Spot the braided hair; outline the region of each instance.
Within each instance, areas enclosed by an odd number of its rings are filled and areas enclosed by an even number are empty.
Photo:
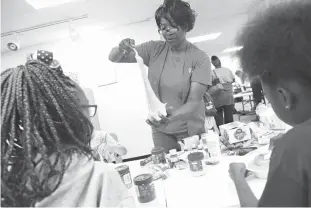
[[[71,161],[73,154],[84,155],[90,158],[92,153],[89,146],[93,129],[92,125],[88,118],[84,115],[80,106],[78,97],[76,93],[81,89],[68,77],[64,75],[60,67],[54,69],[39,61],[35,60],[29,60],[26,64],[5,70],[1,74],[1,181],[1,206],[34,206],[39,201],[48,196],[56,190],[63,179],[64,173]]]

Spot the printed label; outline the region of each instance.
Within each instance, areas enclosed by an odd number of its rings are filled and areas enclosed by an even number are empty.
[[[135,186],[135,190],[138,197],[140,197],[139,189],[138,186]]]
[[[142,185],[136,186],[136,188],[137,196],[144,197],[149,197],[155,194],[155,188],[153,183],[151,183],[147,185]]]
[[[201,161],[197,161],[199,162],[191,162],[190,165],[190,169],[192,172],[196,172],[201,171],[203,170],[203,166]]]
[[[152,155],[152,160],[154,164],[159,164],[160,162],[160,158],[156,155]]]
[[[240,128],[238,129],[237,129],[234,135],[237,140],[242,140],[246,135],[246,133]]]
[[[217,148],[217,142],[213,142],[211,141],[209,142],[209,146],[208,150],[210,154],[211,157],[216,156],[217,156],[217,150],[218,146]]]
[[[213,109],[213,106],[211,105],[209,105],[205,107],[207,108],[205,109],[209,110]]]
[[[130,173],[126,174],[123,176],[124,182],[126,185],[133,183],[132,182],[130,174],[128,174]]]

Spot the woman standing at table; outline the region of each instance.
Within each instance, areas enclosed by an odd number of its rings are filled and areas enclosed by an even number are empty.
[[[271,156],[268,176],[266,185],[259,202],[252,192],[244,177],[245,169],[245,165],[236,163],[230,165],[230,174],[236,186],[237,192],[239,196],[241,206],[286,207],[311,207],[311,107],[311,1],[300,0],[284,2],[272,6],[259,14],[246,25],[238,39],[239,45],[243,45],[243,49],[239,53],[241,64],[245,72],[251,77],[260,77],[266,97],[271,103],[273,109],[279,118],[294,127],[279,139],[274,142],[274,147]]]
[[[163,117],[159,122],[153,119],[147,121],[152,127],[153,141],[155,146],[159,146],[164,147],[166,152],[172,149],[179,149],[178,141],[193,135],[204,133],[204,124],[205,112],[203,98],[208,86],[211,85],[211,67],[208,55],[186,40],[186,33],[193,29],[196,17],[195,13],[187,2],[180,0],[168,0],[155,11],[155,18],[159,33],[164,37],[165,41],[151,41],[135,46],[135,41],[129,38],[122,40],[118,47],[113,48],[108,58],[113,62],[124,63],[131,63],[136,62],[135,53],[132,48],[135,47],[147,67],[149,67],[148,78],[155,93],[162,103],[166,103],[169,109],[167,117]]]
[[[216,123],[218,127],[223,124],[233,122],[234,99],[233,94],[233,88],[232,84],[235,80],[235,79],[234,75],[230,69],[223,67],[222,67],[220,59],[216,56],[212,56],[211,61],[215,68],[212,74],[213,78],[213,80],[218,79],[223,86],[224,89],[220,91],[220,92],[216,94],[212,93],[209,90],[210,95],[212,96],[213,102],[217,110],[217,114],[215,117]],[[209,89],[213,91],[213,88]]]

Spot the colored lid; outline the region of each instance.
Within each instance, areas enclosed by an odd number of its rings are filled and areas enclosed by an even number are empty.
[[[179,159],[177,155],[178,154],[173,154],[169,156],[171,157],[170,158],[171,162],[178,162],[178,158]]]
[[[151,152],[153,154],[159,154],[164,152],[164,148],[162,147],[154,147]]]
[[[115,168],[119,173],[120,174],[122,175],[126,173],[127,172],[129,172],[129,166],[125,165],[120,165],[122,166],[119,166]]]
[[[192,152],[194,153],[190,153],[188,156],[188,160],[191,161],[199,161],[204,159],[204,154],[201,152]]]
[[[137,176],[134,179],[134,184],[137,185],[147,184],[152,182],[153,180],[153,176],[150,174],[141,174]]]

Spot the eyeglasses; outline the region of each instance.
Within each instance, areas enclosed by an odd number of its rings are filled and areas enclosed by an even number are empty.
[[[89,113],[90,118],[91,117],[94,117],[96,115],[97,111],[97,105],[81,105],[82,109],[87,109]]]
[[[162,27],[158,29],[159,34],[164,34],[162,33],[169,32],[174,33],[178,31],[179,29],[179,27]]]

